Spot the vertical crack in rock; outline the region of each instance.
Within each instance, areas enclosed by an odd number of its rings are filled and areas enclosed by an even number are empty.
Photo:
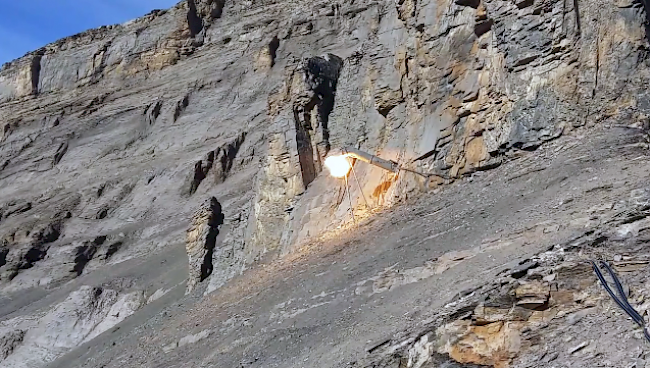
[[[190,32],[190,37],[196,37],[203,29],[203,21],[199,15],[197,11],[196,4],[194,0],[187,0],[188,6],[187,20]]]
[[[61,160],[66,153],[68,149],[69,145],[68,141],[61,143],[58,148],[53,157],[52,162],[52,167],[56,166]]]
[[[277,51],[280,45],[280,41],[278,37],[274,35],[274,37],[271,41],[268,46],[271,60],[271,67],[275,66],[275,62],[277,55]]]
[[[242,132],[235,140],[216,151],[215,160],[220,165],[215,168],[214,177],[217,184],[224,182],[232,169],[236,156],[237,158],[238,153],[246,138],[246,132]]]
[[[96,51],[92,58],[92,74],[90,77],[90,83],[96,83],[100,81],[103,75],[104,70],[106,67],[109,54],[108,51],[112,44],[113,40],[109,39]]]
[[[184,96],[182,100],[178,101],[175,108],[173,116],[173,121],[176,122],[181,115],[189,105],[189,94],[188,94]]]
[[[0,247],[0,267],[4,266],[6,264],[6,260],[9,250],[7,247],[3,246],[4,247]]]
[[[579,4],[578,0],[573,0],[575,16],[576,26],[576,36],[580,36],[582,33],[581,21],[580,16]]]
[[[328,54],[322,57],[313,57],[306,59],[301,67],[306,93],[297,97],[294,102],[294,120],[296,132],[296,140],[304,187],[308,186],[322,169],[322,161],[330,150],[329,131],[329,117],[334,107],[336,88],[343,61],[339,56]]]
[[[206,173],[209,169],[207,161],[204,166],[203,160],[199,160],[194,164],[193,175],[191,180],[188,194],[191,195],[195,193],[202,182],[206,178]]]
[[[258,186],[255,208],[253,236],[249,242],[251,249],[271,251],[279,249],[285,235],[286,226],[291,219],[291,214],[296,205],[297,196],[303,193],[322,170],[322,163],[330,148],[329,118],[333,110],[337,85],[344,61],[336,55],[330,54],[323,56],[304,59],[300,67],[287,71],[285,84],[276,93],[270,96],[268,110],[269,118],[276,130],[269,134],[268,154]]]
[[[310,115],[309,113],[315,105],[316,101],[312,101],[307,105],[294,109],[294,118],[296,134],[296,140],[298,156],[302,174],[303,184],[305,188],[314,180],[317,174],[317,171],[314,160],[314,153],[312,145],[312,138],[310,132],[313,128],[310,123]],[[300,118],[300,113],[303,112],[303,119]],[[303,107],[305,111],[300,111]]]
[[[41,64],[42,58],[44,54],[44,50],[38,50],[34,56],[31,62],[31,87],[33,95],[38,95],[39,91],[39,83],[41,71]]]
[[[211,197],[195,212],[192,218],[190,227],[187,231],[186,235],[186,249],[189,261],[189,276],[187,284],[187,293],[191,293],[197,286],[201,282],[210,276],[213,270],[212,256],[216,245],[216,239],[219,233],[219,228],[224,222],[224,216],[221,205],[215,197]]]
[[[196,18],[203,20],[202,27],[205,28],[208,26],[210,21],[220,18],[223,14],[223,10],[225,6],[225,0],[188,0],[188,5],[190,8],[190,10],[194,12]]]
[[[176,35],[177,41],[180,40],[178,52],[181,55],[190,55],[199,47],[204,45],[207,32],[213,20],[221,17],[225,4],[225,0],[187,0],[186,26],[181,28]]]
[[[159,116],[160,115],[163,104],[161,100],[159,100],[154,103],[148,106],[145,110],[145,120],[148,126],[149,125],[153,125],[156,121]]]

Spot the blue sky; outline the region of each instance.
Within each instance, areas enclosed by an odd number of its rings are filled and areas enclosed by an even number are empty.
[[[180,0],[34,0],[28,1],[0,0],[0,56],[0,65],[24,55],[58,39],[100,26],[121,23],[148,13],[154,9],[165,9],[177,4]]]

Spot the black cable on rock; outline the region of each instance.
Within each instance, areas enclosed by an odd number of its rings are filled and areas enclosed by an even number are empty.
[[[607,262],[600,261],[600,265],[609,273],[613,280],[620,297],[616,295],[607,282],[603,274],[595,261],[590,261],[592,267],[596,275],[607,292],[620,308],[624,310],[632,319],[633,321],[643,329],[644,336],[647,341],[650,342],[650,335],[646,328],[644,319],[630,304],[628,300],[623,287],[620,281],[611,267]]]

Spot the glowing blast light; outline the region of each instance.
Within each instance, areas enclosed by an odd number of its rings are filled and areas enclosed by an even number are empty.
[[[328,157],[325,161],[325,165],[328,169],[333,177],[342,178],[346,176],[349,172],[351,168],[350,162],[348,160],[346,156],[339,155],[341,156],[332,156]]]

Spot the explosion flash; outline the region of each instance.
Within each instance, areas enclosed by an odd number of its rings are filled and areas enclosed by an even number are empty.
[[[342,155],[337,156],[332,156],[328,157],[325,161],[325,165],[328,169],[333,177],[342,178],[346,176],[349,172],[351,170],[351,166],[349,161],[347,157]]]

